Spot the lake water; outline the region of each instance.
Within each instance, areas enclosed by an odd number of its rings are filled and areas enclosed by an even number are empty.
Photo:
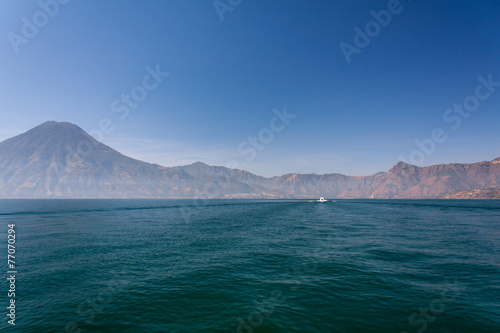
[[[189,200],[0,200],[0,273],[8,278],[7,253],[8,224],[15,224],[16,314],[15,326],[8,324],[9,282],[4,278],[0,286],[0,331],[5,332],[260,332],[418,332],[500,332],[500,201],[396,200],[340,200],[323,203],[286,200],[210,200],[205,202]]]

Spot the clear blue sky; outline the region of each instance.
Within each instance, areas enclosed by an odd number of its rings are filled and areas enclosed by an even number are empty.
[[[341,0],[295,1],[244,0],[219,16],[212,1],[119,1],[73,0],[59,7],[53,17],[39,12],[43,10],[37,1],[2,0],[0,4],[0,120],[0,141],[49,120],[70,121],[89,131],[99,128],[101,119],[109,119],[114,127],[112,131],[103,135],[103,142],[129,156],[168,166],[188,164],[199,160],[213,165],[227,165],[232,159],[240,168],[265,176],[279,175],[292,172],[338,173],[364,175],[387,170],[402,158],[408,159],[418,147],[414,141],[429,139],[434,128],[442,128],[448,139],[435,144],[435,150],[425,156],[422,165],[489,160],[500,156],[500,86],[479,104],[478,108],[455,129],[458,120],[446,122],[442,117],[447,110],[475,93],[479,75],[500,82],[500,4],[497,0],[472,1],[454,0],[432,1],[402,0],[397,8],[392,1]],[[143,84],[147,66],[154,68],[170,74],[122,119],[123,112],[113,112],[112,102]],[[369,45],[352,54],[349,64],[339,45],[344,42],[354,46],[355,27],[365,30],[366,24],[374,20],[371,11],[387,10],[388,6],[400,13],[391,13],[391,21],[384,27],[370,24],[372,37]],[[283,110],[285,106],[289,114],[297,115],[284,128],[276,121],[272,141],[268,140],[270,122],[274,116],[273,109]],[[268,141],[253,158],[248,137],[260,134]],[[14,34],[22,38],[26,19],[31,25],[35,19],[40,26],[35,35],[25,26],[26,43],[12,42]],[[483,96],[490,91],[485,88],[479,91]]]

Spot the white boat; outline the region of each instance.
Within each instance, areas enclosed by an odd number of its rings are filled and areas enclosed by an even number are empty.
[[[327,202],[326,198],[325,200],[324,197],[320,197],[320,199],[316,201],[319,202]]]

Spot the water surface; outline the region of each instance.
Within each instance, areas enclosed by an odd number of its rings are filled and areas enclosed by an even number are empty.
[[[7,224],[16,223],[17,307],[15,328],[7,324],[7,309],[1,312],[0,330],[24,332],[386,332],[500,332],[500,201],[404,200],[340,200],[324,203],[290,200],[210,200],[206,202],[187,200],[0,200],[0,250],[4,259],[7,255]],[[8,283],[4,281],[0,298],[0,309],[8,305]],[[7,276],[7,263],[5,258],[0,265]]]

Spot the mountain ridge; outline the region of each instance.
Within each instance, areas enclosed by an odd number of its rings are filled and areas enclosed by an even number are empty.
[[[312,198],[322,196],[333,198],[437,198],[498,197],[500,193],[500,157],[493,160],[466,164],[454,163],[420,167],[400,162],[387,171],[368,176],[350,176],[334,173],[318,175],[313,173],[305,174],[294,173],[271,177],[262,177],[244,170],[209,165],[202,162],[196,162],[190,165],[169,167],[149,163],[128,157],[96,140],[78,126],[68,122],[48,121],[19,135],[0,142],[0,198]]]

